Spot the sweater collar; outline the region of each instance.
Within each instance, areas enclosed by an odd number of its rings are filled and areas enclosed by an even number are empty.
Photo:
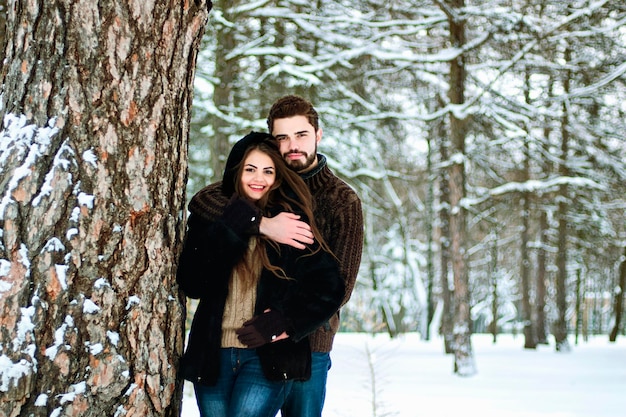
[[[318,163],[315,167],[315,168],[300,175],[302,179],[306,181],[322,171],[326,166],[327,164],[327,160],[325,156],[321,154],[317,154]]]

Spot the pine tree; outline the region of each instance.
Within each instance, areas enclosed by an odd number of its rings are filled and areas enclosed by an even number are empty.
[[[183,233],[188,132],[196,57],[211,3],[201,0],[187,2],[54,0],[36,3],[16,0],[8,11],[0,115],[4,123],[0,139],[0,362],[0,416],[178,416],[183,385],[176,375],[184,339],[184,300],[175,283],[175,271]]]

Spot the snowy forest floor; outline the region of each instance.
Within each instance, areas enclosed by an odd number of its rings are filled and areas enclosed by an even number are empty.
[[[483,417],[612,417],[626,413],[626,337],[619,335],[617,343],[610,343],[606,335],[592,337],[575,345],[574,338],[570,337],[571,351],[567,353],[556,353],[553,344],[540,346],[535,350],[523,350],[524,339],[520,336],[499,335],[496,344],[492,344],[492,336],[480,334],[472,337],[477,374],[471,377],[460,377],[453,374],[453,356],[443,354],[443,340],[422,341],[416,333],[391,340],[385,335],[341,333],[336,336],[332,357],[333,365],[329,373],[324,417],[447,417],[467,415]],[[186,382],[182,417],[198,417],[198,413],[192,387]]]

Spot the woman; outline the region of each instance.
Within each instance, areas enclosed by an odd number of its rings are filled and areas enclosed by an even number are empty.
[[[331,317],[339,307],[344,294],[344,283],[340,276],[337,261],[327,248],[313,221],[310,193],[301,178],[286,166],[272,137],[267,134],[252,132],[235,144],[228,158],[223,178],[222,193],[232,197],[222,216],[210,222],[205,214],[192,212],[189,218],[187,236],[180,260],[177,279],[187,297],[200,299],[192,324],[186,351],[182,359],[181,370],[184,378],[193,382],[201,416],[222,417],[275,417],[294,380],[306,380],[310,375],[310,348],[307,336]],[[254,233],[262,216],[271,217],[283,211],[295,212],[310,223],[317,242],[304,250],[298,250],[286,245],[280,245]]]

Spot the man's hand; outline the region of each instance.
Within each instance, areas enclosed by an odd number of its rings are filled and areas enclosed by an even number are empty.
[[[307,223],[300,220],[300,216],[293,213],[283,212],[271,218],[262,217],[259,227],[259,232],[277,243],[286,244],[298,249],[304,249],[305,245],[314,243],[312,231]]]

